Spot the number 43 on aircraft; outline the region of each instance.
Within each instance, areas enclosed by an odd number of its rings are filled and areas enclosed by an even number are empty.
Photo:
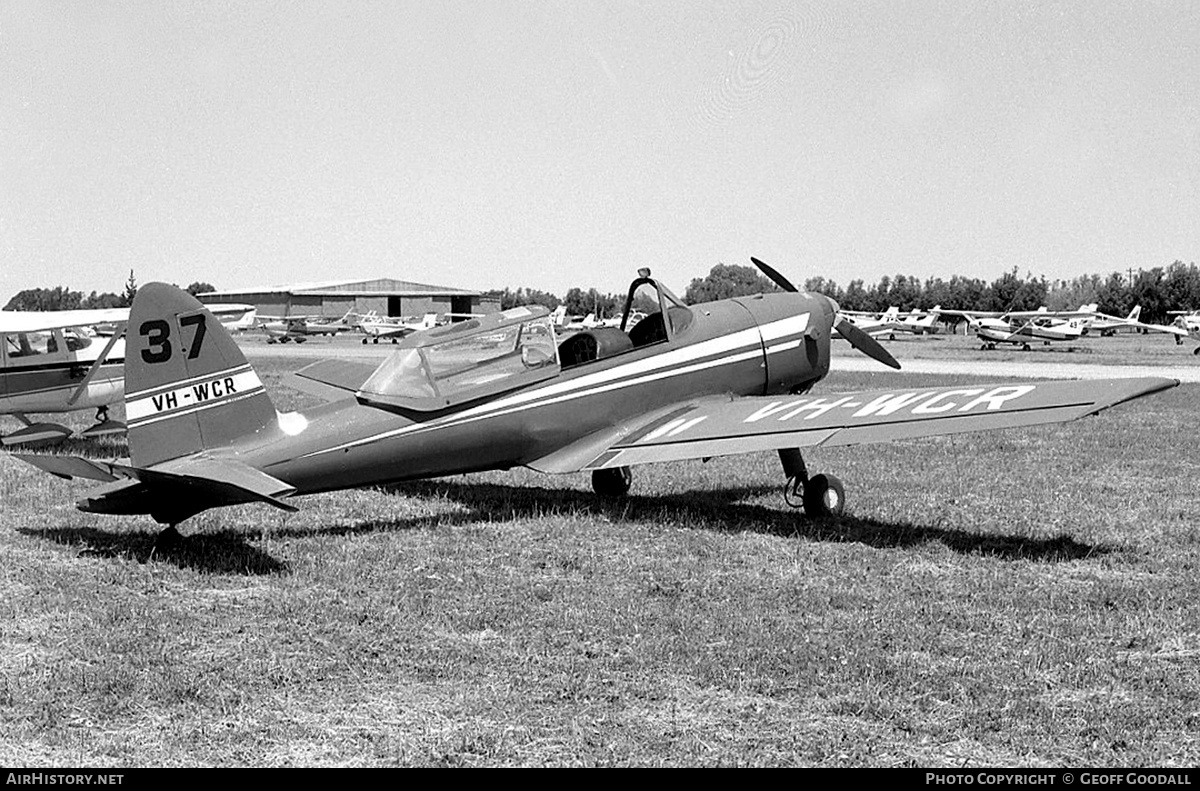
[[[832,298],[800,291],[767,265],[752,259],[783,291],[687,306],[643,269],[630,287],[624,316],[634,315],[635,302],[647,315],[635,324],[558,334],[546,308],[522,307],[412,334],[379,367],[340,359],[315,363],[298,372],[299,381],[331,395],[327,403],[303,412],[278,413],[258,376],[217,320],[191,296],[166,284],[147,284],[138,290],[127,328],[125,391],[129,458],[110,462],[74,457],[24,454],[18,457],[59,477],[92,479],[103,484],[78,500],[80,510],[105,514],[147,514],[166,527],[159,539],[178,540],[177,524],[211,507],[258,502],[294,512],[298,495],[517,466],[550,473],[590,471],[596,494],[617,498],[629,491],[632,466],[775,449],[781,459],[789,503],[801,503],[810,518],[842,513],[845,501],[843,484],[833,475],[809,475],[802,448],[866,443],[1068,421],[1178,384],[1174,379],[1151,378],[907,388],[813,396],[808,391],[829,372],[831,335],[837,333],[866,355],[894,368],[900,366],[878,342],[843,318]]]

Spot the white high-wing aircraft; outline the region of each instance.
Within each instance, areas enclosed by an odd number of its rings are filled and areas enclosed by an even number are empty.
[[[1123,318],[1101,313],[1097,313],[1094,319],[1089,322],[1088,331],[1095,331],[1103,337],[1108,337],[1114,335],[1121,330],[1128,330],[1148,332],[1156,332],[1173,335],[1177,345],[1182,343],[1184,338],[1189,334],[1187,329],[1176,324],[1172,325],[1164,325],[1141,322],[1139,318],[1141,311],[1141,305],[1134,307],[1128,316]]]
[[[1124,318],[1098,312],[1095,303],[1081,306],[1074,311],[1051,311],[1044,308],[1034,311],[1015,311],[1000,313],[948,310],[938,310],[941,314],[963,316],[982,343],[981,349],[994,349],[997,343],[1019,344],[1024,350],[1030,350],[1030,339],[1042,340],[1048,346],[1051,342],[1076,340],[1098,329],[1100,335],[1111,335],[1119,328],[1139,329],[1175,335],[1178,342],[1183,331],[1176,327],[1145,323],[1137,320],[1141,308],[1136,308],[1129,316]]]
[[[1088,321],[1096,315],[1094,305],[1083,305],[1076,311],[1050,311],[1044,308],[1034,311],[989,312],[983,311],[965,311],[936,308],[938,314],[963,317],[981,341],[983,350],[995,349],[997,342],[1019,345],[1026,351],[1031,350],[1030,339],[1038,339],[1044,342],[1077,340],[1086,332]]]
[[[859,311],[841,311],[841,315],[847,318],[857,327],[875,338],[886,336],[891,340],[895,340],[896,333],[921,334],[934,334],[933,326],[938,317],[940,306],[926,312],[913,310],[903,315],[895,305],[882,314]]]
[[[224,304],[215,303],[206,306],[220,322],[225,329],[233,334],[254,328],[257,324],[257,309],[254,305],[232,303]]]
[[[397,343],[401,338],[418,331],[433,328],[439,324],[439,315],[434,312],[426,314],[422,317],[409,319],[368,316],[363,318],[359,325],[365,336],[361,343],[366,344],[369,340],[377,344],[380,339],[391,339],[393,343]]]
[[[62,413],[90,409],[97,409],[97,424],[80,433],[89,438],[126,431],[124,424],[107,418],[107,406],[122,400],[124,393],[124,326],[128,319],[129,309],[97,309],[61,311],[0,311],[0,415],[12,415],[24,425],[22,429],[3,436],[0,441],[5,446],[47,444],[60,441],[73,433],[71,429],[55,423],[36,423],[27,415],[41,413]],[[114,325],[118,330],[106,338],[90,329],[99,325]]]

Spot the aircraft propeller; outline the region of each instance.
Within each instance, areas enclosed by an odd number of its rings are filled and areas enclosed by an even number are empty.
[[[856,326],[845,317],[840,317],[833,329],[859,351],[876,360],[894,369],[901,369],[900,363],[877,341],[867,333]],[[799,292],[798,288],[773,268],[757,258],[751,257],[752,263],[757,267],[770,279],[786,292]]]

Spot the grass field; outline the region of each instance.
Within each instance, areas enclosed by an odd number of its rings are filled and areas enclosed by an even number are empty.
[[[1195,766],[1200,759],[1200,529],[1195,412],[1200,385],[1187,385],[1070,425],[808,452],[810,470],[837,473],[847,484],[848,516],[815,523],[784,506],[778,460],[772,453],[638,468],[631,497],[616,503],[595,500],[585,475],[551,477],[520,470],[304,498],[301,512],[284,518],[268,507],[223,508],[188,521],[180,549],[156,556],[150,519],[83,515],[72,504],[87,485],[56,480],[5,456],[0,467],[0,764],[30,766],[440,765]],[[301,403],[277,383],[296,364],[282,353],[253,359],[283,408]],[[820,386],[825,392],[914,381],[902,374],[835,374]],[[949,384],[954,378],[924,376],[920,384]]]

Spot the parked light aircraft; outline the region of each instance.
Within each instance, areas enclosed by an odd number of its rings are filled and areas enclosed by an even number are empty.
[[[419,318],[408,319],[371,316],[365,318],[360,322],[359,327],[366,337],[361,342],[366,345],[369,339],[376,344],[382,339],[389,339],[395,344],[402,338],[413,333],[438,326],[440,318],[436,312],[430,312]]]
[[[1067,421],[1178,384],[1161,378],[912,387],[812,396],[807,391],[828,373],[833,332],[881,363],[900,367],[885,348],[839,315],[836,302],[820,294],[800,292],[766,264],[751,260],[786,291],[687,306],[643,269],[630,287],[626,315],[638,291],[652,296],[659,308],[631,329],[603,328],[557,337],[545,307],[522,307],[414,334],[372,371],[346,359],[317,362],[298,372],[311,382],[343,392],[345,396],[307,411],[279,414],[255,371],[232,340],[192,296],[161,283],[139,288],[130,322],[126,382],[129,459],[107,462],[68,456],[21,454],[17,457],[60,477],[92,479],[103,484],[76,502],[82,511],[105,514],[147,514],[166,527],[159,536],[162,547],[180,539],[175,525],[205,509],[253,501],[294,512],[296,495],[524,465],[548,473],[591,471],[593,489],[602,496],[622,496],[630,489],[632,465],[777,449],[791,504],[801,504],[810,516],[842,513],[845,489],[835,475],[809,475],[800,448],[855,444]]]
[[[0,353],[0,414],[10,414],[24,424],[23,428],[0,438],[0,444],[33,446],[55,443],[71,435],[73,431],[59,423],[34,423],[27,415],[97,409],[97,423],[78,434],[86,439],[125,432],[125,423],[108,419],[108,407],[122,400],[124,389],[123,358],[123,332],[129,316],[129,308],[53,311],[0,311],[0,331],[4,349]],[[253,305],[219,304],[209,308],[225,329],[235,332],[252,325],[255,309]]]
[[[1117,317],[1097,312],[1097,304],[1087,304],[1073,311],[1051,311],[1044,308],[1034,311],[1015,311],[996,313],[937,309],[940,314],[963,316],[982,343],[981,350],[995,349],[997,343],[1017,344],[1028,352],[1030,339],[1040,339],[1047,345],[1054,341],[1074,341],[1098,329],[1101,335],[1112,334],[1118,327],[1165,333],[1180,336],[1182,332],[1176,327],[1145,323],[1137,320],[1141,308],[1137,308],[1127,317]]]
[[[123,372],[124,342],[119,331],[109,337],[98,336],[89,328],[110,323],[120,331],[129,317],[128,308],[60,311],[0,311],[0,414],[15,416],[25,427],[0,438],[3,446],[47,444],[60,441],[73,434],[71,429],[56,423],[34,422],[28,415],[47,413],[57,414],[92,409],[97,409],[97,424],[80,433],[84,437],[91,438],[125,431],[124,424],[107,418],[108,406],[121,401],[124,385]]]
[[[964,317],[971,329],[982,342],[981,350],[994,350],[999,342],[1019,345],[1026,351],[1031,349],[1029,342],[1033,338],[1044,342],[1078,340],[1085,332],[1089,318],[1095,315],[1095,306],[1086,305],[1075,311],[1049,311],[1044,308],[1034,311],[987,312],[937,309],[938,314]]]
[[[1165,325],[1140,322],[1141,305],[1133,308],[1128,316],[1124,318],[1098,312],[1088,320],[1086,333],[1096,332],[1103,337],[1109,337],[1122,330],[1170,334],[1174,337],[1177,344],[1182,344],[1184,338],[1188,334],[1186,330],[1176,325]]]
[[[883,314],[860,311],[842,311],[841,315],[845,316],[858,327],[877,339],[885,336],[894,341],[896,333],[902,333],[919,335],[936,333],[934,325],[938,317],[939,306],[928,312],[912,311],[901,315],[898,306],[891,306]]]
[[[304,343],[309,337],[323,335],[335,335],[340,332],[348,331],[353,328],[350,322],[353,315],[352,311],[336,321],[317,316],[298,315],[294,316],[260,316],[258,326],[266,335],[267,343],[286,343],[290,341],[297,343]]]

